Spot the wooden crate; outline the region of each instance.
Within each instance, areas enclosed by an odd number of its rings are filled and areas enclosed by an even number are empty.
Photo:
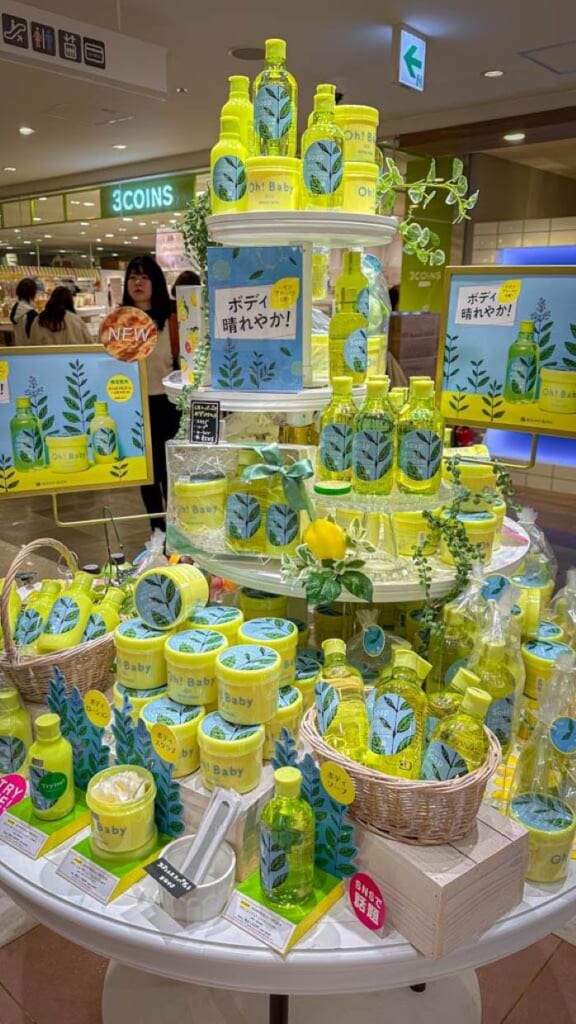
[[[521,901],[528,858],[528,834],[526,830],[483,803],[474,829],[464,841],[438,846],[415,846],[399,843],[359,829],[360,869],[375,877],[382,889],[387,906],[389,922],[425,956],[436,960],[461,946],[486,929]]]
[[[274,786],[273,771],[271,765],[264,765],[262,779],[258,787],[251,792],[243,796],[244,810],[231,827],[226,837],[236,854],[236,879],[241,882],[259,866],[259,821],[263,807],[272,798]],[[184,822],[187,832],[196,832],[212,795],[202,784],[200,772],[179,780],[180,784],[181,799],[184,807]]]

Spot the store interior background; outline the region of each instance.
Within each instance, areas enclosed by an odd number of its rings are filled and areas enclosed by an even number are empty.
[[[168,47],[169,91],[165,98],[68,77],[0,52],[0,139],[0,345],[10,342],[6,320],[17,278],[45,267],[48,291],[61,277],[74,279],[82,289],[78,305],[94,334],[111,301],[117,301],[123,266],[133,254],[156,251],[156,230],[177,230],[184,208],[100,217],[98,190],[122,181],[196,173],[196,189],[201,191],[229,74],[255,74],[261,63],[237,60],[230,52],[237,47],[260,47],[267,35],[287,38],[290,67],[300,84],[300,124],[308,115],[316,82],[334,81],[345,103],[371,103],[380,107],[380,142],[408,167],[424,157],[463,157],[472,188],[481,190],[473,221],[451,232],[450,263],[483,265],[528,260],[576,263],[576,16],[572,2],[553,0],[545,7],[516,0],[479,6],[457,0],[377,2],[366,0],[339,9],[326,0],[294,0],[282,8],[257,1],[245,6],[217,0],[199,9],[184,0],[103,0],[96,6],[84,0],[42,0],[44,9]],[[97,1024],[105,961],[66,942],[0,901],[0,1019],[3,1024]],[[575,1020],[574,930],[550,938],[481,972],[485,1024],[527,1024],[540,1018],[564,1024]],[[576,489],[576,444],[548,438],[533,469],[514,472],[519,498],[536,509],[559,558],[561,582],[567,567],[576,563],[573,506]],[[430,372],[438,339],[439,309],[426,276],[408,286],[409,265],[397,243],[383,251],[389,285],[401,284],[399,324],[408,317],[423,327],[406,345],[398,325],[396,351],[407,372]],[[49,498],[14,499],[3,504],[0,561],[6,567],[20,544],[44,535],[59,537],[91,563],[104,560],[104,537],[100,527],[55,527]],[[429,39],[425,92],[417,95],[392,83],[392,24],[405,21]],[[107,504],[118,517],[142,512],[138,491],[129,489],[59,497],[62,520],[92,519]],[[491,432],[492,449],[503,457],[525,458],[530,439]],[[127,555],[140,551],[149,533],[146,519],[119,524]],[[54,213],[55,196],[68,195],[67,221]],[[524,134],[520,142],[505,142],[508,133]]]

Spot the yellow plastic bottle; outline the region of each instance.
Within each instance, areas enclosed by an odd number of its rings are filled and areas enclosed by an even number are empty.
[[[18,617],[21,611],[22,603],[15,584],[13,584],[10,592],[8,612],[9,612],[9,622],[12,635],[14,633]],[[0,578],[0,596],[2,593],[5,582],[4,578]],[[2,632],[0,629],[0,649],[3,649],[3,639]]]
[[[30,716],[22,706],[18,692],[15,688],[0,690],[0,773],[5,774],[23,771],[28,751],[32,743],[32,732]]]
[[[125,600],[125,593],[120,588],[110,588],[105,595],[101,603],[95,606],[89,617],[82,639],[83,642],[99,638],[116,629],[120,621],[120,611]]]
[[[276,476],[272,481],[268,481],[269,491],[266,506],[266,553],[273,557],[279,558],[284,554],[289,554],[294,552],[300,540],[301,524],[300,512],[288,505],[281,480]]]
[[[332,381],[333,396],[331,402],[321,415],[319,429],[319,442],[316,465],[316,479],[321,480],[338,480],[349,481],[351,477],[353,430],[354,419],[358,410],[352,398],[352,377],[335,377]]]
[[[295,157],[297,148],[297,124],[298,90],[296,79],[286,70],[286,41],[279,39],[268,39],[265,43],[265,66],[254,81],[253,90],[254,118],[254,150],[257,155],[284,156]]]
[[[330,97],[335,105],[336,101],[336,86],[333,84],[322,83],[317,85],[314,99],[319,96],[324,95]],[[314,109],[308,115],[307,128],[310,128],[314,122]]]
[[[42,633],[39,637],[37,643],[39,652],[44,653],[69,648],[81,643],[87,623],[93,609],[93,604],[89,595],[92,587],[93,578],[89,573],[77,572],[69,588],[57,598],[53,605]]]
[[[408,387],[395,387],[390,390],[388,398],[392,409],[397,418],[406,406],[408,399]]]
[[[93,459],[95,464],[106,464],[114,462],[117,458],[119,453],[118,446],[118,435],[115,420],[108,414],[108,404],[104,401],[96,401],[95,406],[95,411],[89,430],[92,448]]]
[[[385,495],[390,494],[393,486],[394,468],[395,419],[387,400],[389,378],[384,376],[368,379],[366,398],[354,420],[353,427],[352,464],[352,490],[364,494]]]
[[[488,753],[489,741],[484,729],[484,720],[492,701],[490,695],[483,690],[471,687],[467,689],[458,712],[447,717],[437,725],[425,754],[422,766],[422,778],[431,781],[443,781],[465,775],[478,769],[485,761]]]
[[[481,687],[493,698],[486,720],[486,725],[497,737],[500,742],[504,756],[508,753],[512,742],[515,719],[516,688],[514,676],[507,666],[507,646],[504,641],[481,640],[468,666],[479,676]]]
[[[225,528],[226,542],[231,549],[239,552],[264,553],[266,545],[266,507],[269,482],[265,480],[244,481],[242,475],[245,468],[262,460],[254,450],[243,449],[238,452],[237,472],[230,483],[226,501]]]
[[[438,491],[441,481],[444,426],[443,419],[435,404],[434,382],[426,380],[415,380],[412,386],[413,400],[403,409],[398,418],[398,435],[396,480],[399,490],[405,493],[434,494]]]
[[[346,642],[338,638],[325,640],[322,645],[325,659],[315,690],[318,727],[326,743],[345,756],[359,762],[363,761],[367,746],[369,722],[366,706],[364,683],[360,672],[346,661]]]
[[[247,188],[246,167],[247,151],[241,140],[240,122],[237,117],[222,116],[220,122],[220,138],[211,151],[210,163],[211,179],[211,206],[213,214],[235,213],[244,212],[247,207]]]
[[[330,320],[329,329],[329,370],[332,383],[336,377],[350,375],[355,386],[363,384],[366,378],[367,367],[368,291],[368,280],[361,270],[362,252],[354,250],[348,250],[343,253],[342,262],[342,271],[336,282],[335,289],[335,311]]]
[[[246,151],[247,155],[251,155],[253,148],[253,107],[250,98],[250,81],[247,76],[239,75],[233,75],[228,77],[229,87],[229,97],[221,110],[221,116],[236,118],[239,122],[240,140]]]
[[[343,201],[344,135],[334,122],[334,101],[330,95],[325,93],[317,94],[314,99],[314,108],[312,125],[303,133],[301,146],[302,154],[302,209],[341,209]]]
[[[29,647],[34,644],[42,633],[52,607],[61,589],[60,582],[55,580],[43,580],[39,591],[33,591],[27,599],[17,618],[13,633],[16,645],[20,647]]]
[[[412,650],[398,649],[393,653],[392,674],[387,677],[383,676],[376,689],[365,764],[386,774],[407,779],[419,779],[424,746],[425,726],[428,713],[428,705],[426,697],[422,690],[422,683],[432,666]]]
[[[470,618],[466,616],[451,604],[447,604],[444,608],[443,617],[443,629],[441,633],[432,635],[430,649],[430,657],[433,667],[427,682],[426,692],[429,697],[434,692],[442,691],[451,681],[457,670],[466,665],[471,654],[478,631],[477,624]]]
[[[73,769],[73,754],[71,745],[60,733],[60,717],[55,714],[45,714],[38,717],[35,724],[36,738],[29,751],[29,766],[30,798],[36,818],[48,821],[60,820],[73,810],[75,799]]]
[[[460,708],[464,694],[468,688],[480,688],[480,678],[468,669],[462,667],[456,671],[450,683],[443,689],[430,693],[427,688],[428,709],[429,713],[426,726],[426,739],[430,739],[434,730],[440,721],[447,717],[456,713]]]

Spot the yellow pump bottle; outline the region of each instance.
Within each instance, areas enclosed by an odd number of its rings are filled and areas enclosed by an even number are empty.
[[[367,370],[367,353],[368,305],[369,301],[368,280],[361,270],[362,253],[356,250],[344,251],[342,262],[342,271],[336,282],[335,289],[335,311],[329,323],[329,370],[332,383],[337,376],[350,375],[355,385],[360,385],[365,382]]]
[[[108,404],[104,401],[96,401],[95,406],[95,413],[90,425],[90,434],[94,464],[105,464],[114,462],[118,455],[118,437],[116,424],[108,412]]]
[[[42,633],[39,637],[37,643],[39,652],[44,653],[69,648],[81,643],[88,620],[93,608],[90,592],[94,578],[90,574],[83,572],[77,572],[69,588],[57,598],[53,605]]]
[[[71,745],[60,733],[60,717],[55,714],[43,714],[35,721],[36,739],[30,748],[29,755],[30,798],[36,817],[47,821],[60,820],[73,810],[75,799],[73,769],[73,754]]]
[[[295,157],[297,148],[297,124],[298,90],[296,79],[286,70],[286,41],[279,39],[267,39],[265,45],[265,66],[254,81],[253,90],[254,118],[254,149],[256,155],[281,156]]]
[[[334,101],[328,93],[317,93],[314,100],[313,124],[304,132],[302,139],[302,205],[304,209],[340,209],[343,203],[344,139],[343,133],[334,122]]]
[[[250,98],[250,81],[247,76],[239,75],[233,75],[228,77],[229,87],[229,97],[221,110],[221,116],[236,118],[239,122],[240,140],[246,151],[247,155],[251,155],[253,150],[253,107]]]
[[[247,151],[241,140],[240,122],[237,117],[222,116],[220,120],[220,138],[211,151],[210,163],[211,181],[211,202],[213,214],[236,213],[245,211],[247,207],[247,188],[246,167]]]

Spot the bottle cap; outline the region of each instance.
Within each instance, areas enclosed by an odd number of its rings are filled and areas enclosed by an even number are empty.
[[[322,649],[326,657],[336,653],[346,655],[346,642],[339,638],[330,638],[322,642]]]
[[[323,495],[342,496],[351,493],[351,483],[346,481],[336,481],[320,481],[314,484],[314,492]]]
[[[274,774],[275,786],[275,795],[292,798],[297,798],[300,794],[302,782],[302,774],[298,768],[286,766],[275,770]]]
[[[41,592],[49,595],[56,594],[60,593],[61,589],[61,583],[57,580],[52,580],[48,579],[42,581],[41,588]]]
[[[103,401],[96,401],[94,408],[94,413],[96,417],[101,416],[108,416],[108,406],[107,402]]]
[[[127,561],[123,552],[114,552],[116,553],[111,553],[110,560],[112,564],[117,565],[122,565]]]
[[[431,664],[421,657],[415,651],[405,648],[399,648],[393,652],[393,668],[407,668],[417,674],[419,680],[423,681],[428,674],[431,668]]]
[[[290,426],[299,427],[309,426],[313,424],[314,420],[314,412],[297,412],[287,413],[285,416],[286,424]]]
[[[36,719],[35,726],[37,739],[42,740],[51,740],[60,738],[61,734],[60,727],[60,717],[56,714],[48,713],[40,716]]]
[[[14,688],[0,690],[0,715],[16,711],[21,709],[21,705],[18,691]]]
[[[535,326],[533,320],[525,320],[520,322],[519,329],[520,333],[533,333]]]
[[[435,397],[435,389],[434,382],[430,379],[413,379],[413,383],[411,383],[410,392],[415,399],[427,399]]]
[[[332,380],[332,386],[333,394],[348,396],[352,396],[353,378],[351,377],[334,377]]]
[[[93,578],[91,574],[82,571],[78,571],[80,572],[75,573],[72,586],[79,586],[87,590],[91,589],[93,582]]]
[[[99,566],[95,563],[90,563],[81,567],[81,571],[94,576],[99,574],[100,570]]]
[[[124,602],[126,598],[125,592],[115,587],[111,587],[106,592],[101,603],[105,602],[116,606],[119,608]],[[95,606],[95,611],[98,611],[98,605]]]
[[[459,668],[450,683],[450,688],[464,694],[469,687],[478,688],[480,683],[480,677],[470,670],[465,668]]]
[[[485,691],[479,688],[473,687],[469,687],[466,691],[461,706],[462,711],[484,720],[489,707],[492,702],[491,696]]]
[[[327,93],[319,93],[317,92],[314,97],[314,112],[318,112],[322,111],[332,112],[334,108],[334,97]]]
[[[368,379],[367,382],[367,398],[377,398],[386,396],[388,392],[390,381],[388,376],[376,376]]]
[[[320,95],[325,94],[330,95],[335,101],[336,90],[336,86],[333,84],[322,83],[317,85],[316,90],[316,95]]]
[[[240,123],[239,118],[228,115],[223,115],[220,119],[220,124],[221,134],[234,135],[240,136]]]
[[[230,86],[230,94],[243,95],[249,95],[249,87],[250,81],[248,76],[240,75],[233,75],[228,78]]]
[[[268,63],[283,63],[286,58],[286,41],[281,39],[267,39],[265,42],[265,58]]]
[[[27,397],[17,397],[15,403],[17,409],[30,409],[30,399]]]

